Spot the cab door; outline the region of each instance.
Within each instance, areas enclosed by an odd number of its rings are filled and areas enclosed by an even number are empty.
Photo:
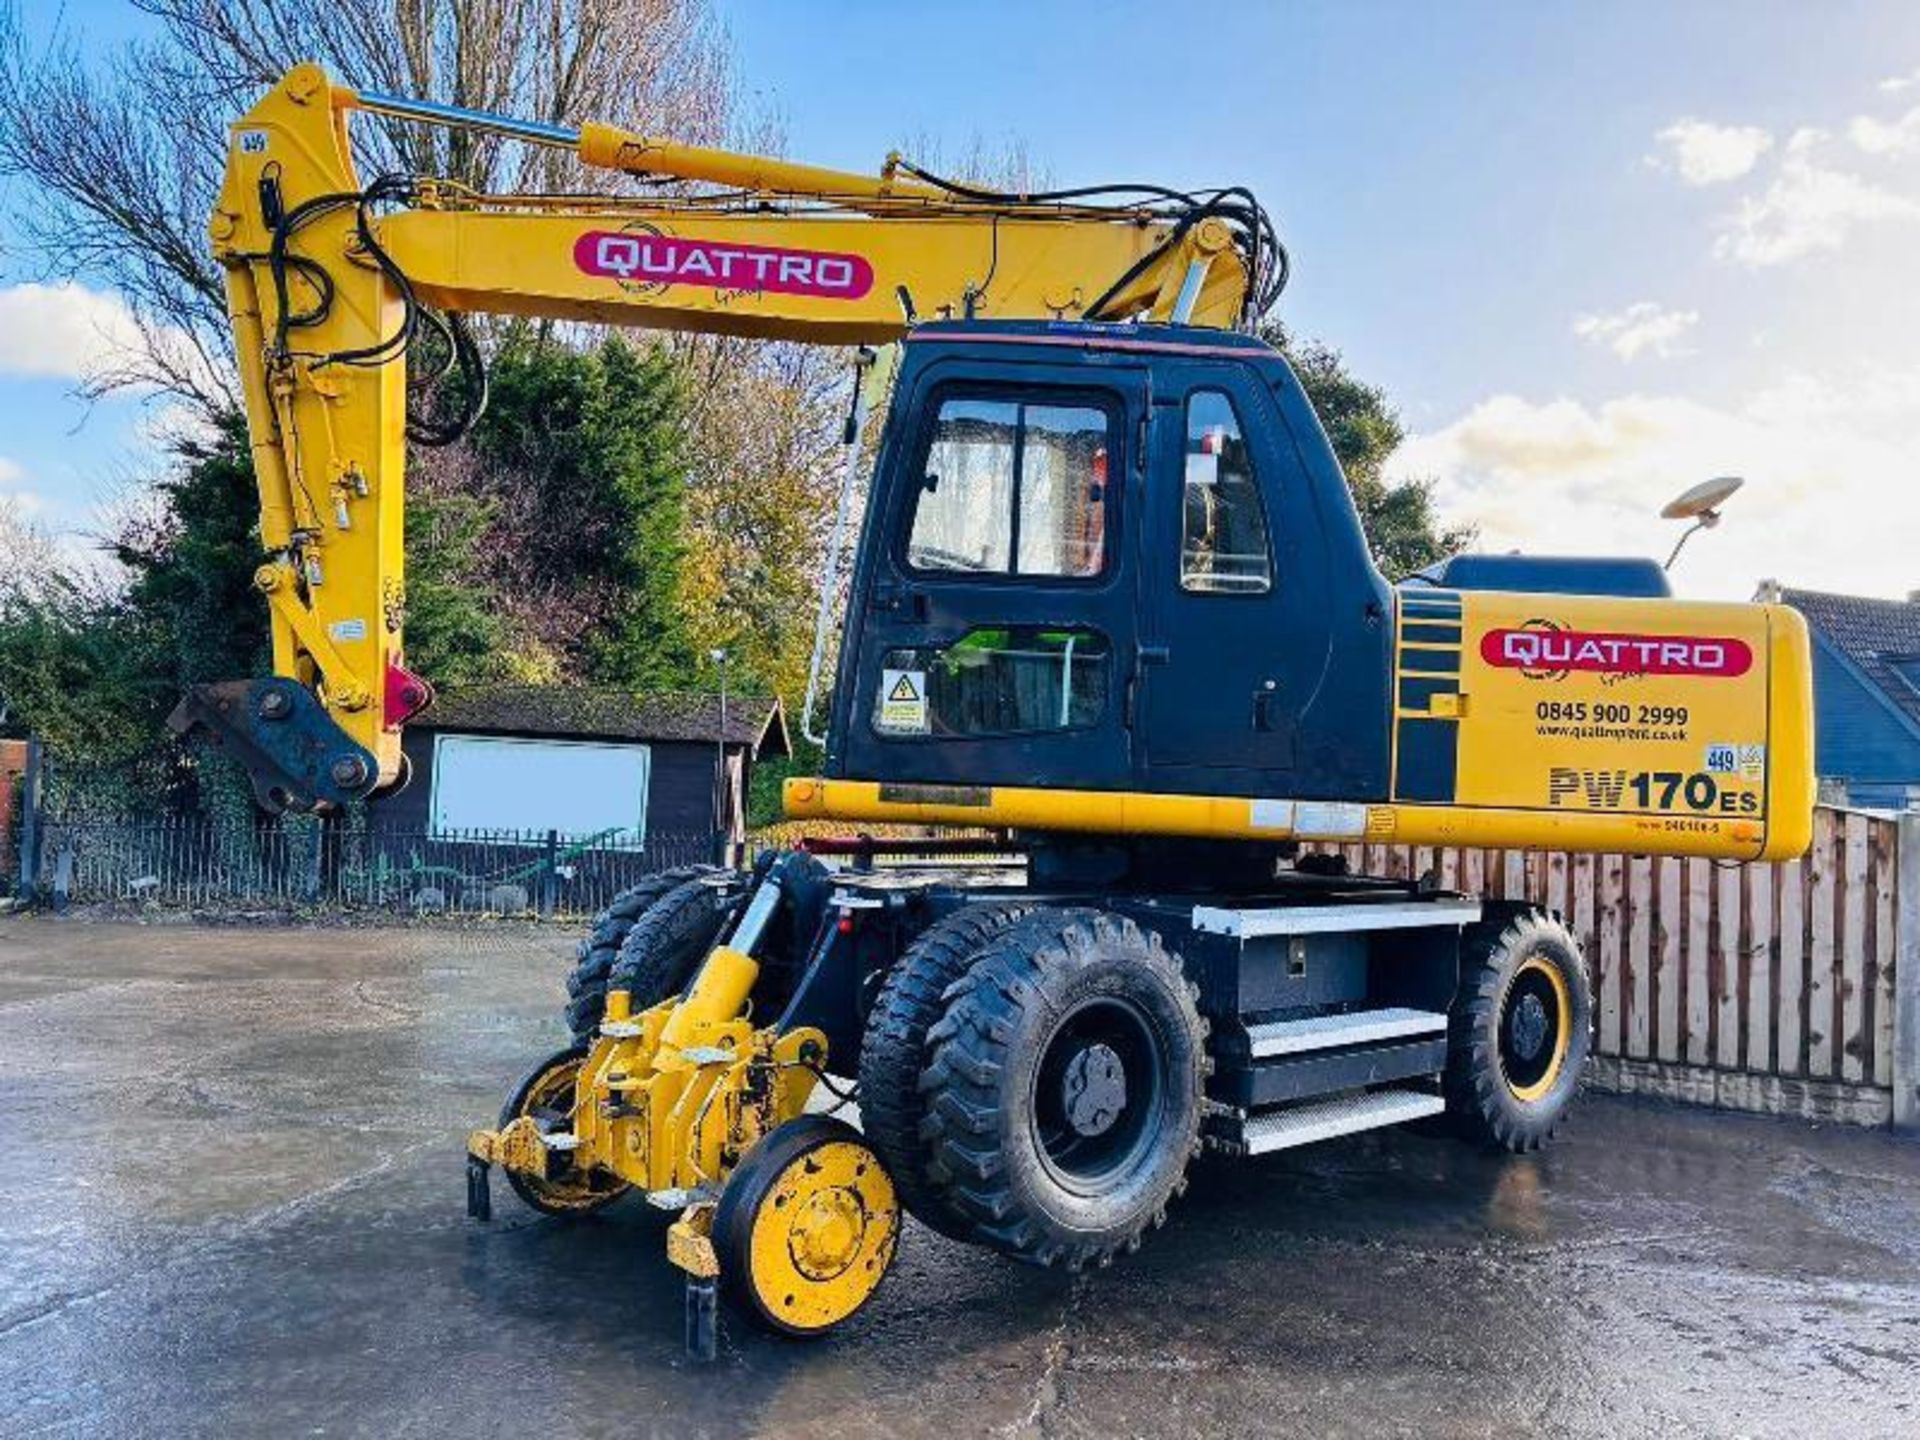
[[[1303,764],[1302,728],[1327,668],[1332,622],[1324,535],[1300,461],[1268,390],[1249,366],[1196,362],[1161,366],[1154,376],[1152,444],[1140,579],[1143,628],[1139,643],[1140,718],[1137,730],[1145,789],[1166,792],[1287,796],[1314,793]]]
[[[896,402],[894,432],[869,512],[870,548],[850,605],[853,680],[838,700],[845,776],[886,782],[1122,789],[1135,764],[1120,708],[1135,641],[1134,587],[1128,531],[1146,418],[1146,388],[1137,367],[955,357],[926,365]]]

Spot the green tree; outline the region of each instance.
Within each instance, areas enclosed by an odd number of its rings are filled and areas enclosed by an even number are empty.
[[[685,391],[681,369],[663,346],[637,346],[616,335],[585,351],[522,337],[504,346],[493,367],[493,400],[470,445],[479,491],[496,497],[483,554],[522,640],[554,659],[555,678],[631,688],[683,686],[694,656],[679,604],[686,510]]]
[[[1470,545],[1476,536],[1472,526],[1444,526],[1433,506],[1431,480],[1387,480],[1386,465],[1405,437],[1405,428],[1382,389],[1353,377],[1339,351],[1321,341],[1300,341],[1276,321],[1262,328],[1262,336],[1286,355],[1316,412],[1343,469],[1374,558],[1389,579],[1396,581]]]
[[[494,506],[479,497],[461,494],[439,494],[413,487],[406,497],[407,602],[404,635],[406,664],[438,685],[461,685],[502,678],[516,673],[515,659],[496,592],[485,570],[482,553]]]
[[[11,588],[0,603],[0,699],[4,699],[9,730],[43,739],[56,759],[54,777],[57,798],[75,797],[104,809],[125,810],[169,796],[183,777],[165,750],[161,723],[166,712],[146,660],[161,637],[130,610],[60,575],[33,593]]]
[[[171,469],[142,505],[124,515],[104,547],[126,571],[118,584],[81,566],[8,590],[0,615],[0,681],[12,719],[49,743],[57,783],[77,803],[120,809],[192,797],[195,777],[171,742],[163,721],[187,684],[253,673],[266,661],[266,613],[251,579],[259,559],[252,523],[257,508],[244,428],[228,415],[206,435],[174,442]],[[224,798],[245,809],[247,791],[233,767],[214,763],[201,775],[203,798]]]
[[[128,610],[169,640],[146,661],[157,677],[176,690],[194,683],[234,678],[259,672],[269,659],[266,607],[252,580],[262,558],[257,529],[259,503],[243,418],[229,411],[219,416],[209,435],[176,440],[171,472],[154,486],[156,504],[120,525],[110,548],[130,575],[124,602]]]

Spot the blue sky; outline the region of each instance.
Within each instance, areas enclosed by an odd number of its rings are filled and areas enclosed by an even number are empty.
[[[746,90],[782,121],[793,156],[867,170],[904,138],[1021,140],[1055,181],[1249,182],[1277,216],[1296,266],[1280,312],[1298,330],[1338,344],[1358,374],[1385,387],[1414,433],[1397,462],[1402,473],[1433,477],[1448,517],[1478,523],[1489,549],[1664,551],[1673,531],[1652,512],[1686,484],[1729,470],[1749,480],[1720,531],[1697,542],[1677,578],[1690,593],[1745,597],[1760,577],[1897,596],[1920,579],[1920,6],[1905,4],[1238,4],[816,5],[720,0]],[[54,526],[85,525],[88,506],[141,470],[138,404],[79,405],[68,378],[17,374],[35,350],[0,338],[0,490],[31,491]],[[125,5],[83,0],[67,8],[93,44],[141,23]],[[0,318],[20,268],[0,258]]]

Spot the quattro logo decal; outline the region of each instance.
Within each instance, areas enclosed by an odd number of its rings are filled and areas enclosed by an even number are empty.
[[[1752,648],[1743,640],[1727,637],[1655,636],[1532,628],[1492,630],[1480,640],[1480,655],[1487,664],[1543,676],[1578,671],[1586,672],[1731,678],[1747,673],[1753,662]]]
[[[854,300],[865,296],[874,286],[874,268],[864,257],[851,253],[818,252],[762,245],[731,245],[643,232],[588,231],[574,245],[574,261],[581,272],[644,285],[683,285]]]

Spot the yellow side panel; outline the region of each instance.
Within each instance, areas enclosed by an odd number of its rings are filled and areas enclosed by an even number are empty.
[[[1766,834],[1770,799],[1790,793],[1768,784],[1774,765],[1805,773],[1805,738],[1788,735],[1783,753],[1773,733],[1776,711],[1795,712],[1807,686],[1791,665],[1777,666],[1773,631],[1799,622],[1767,606],[1472,592],[1404,598],[1397,676],[1395,800],[1447,802],[1459,808],[1602,814],[1630,819],[1657,844],[1666,836],[1722,837],[1730,851],[1748,850]],[[1457,768],[1450,797],[1443,792],[1445,743],[1435,741],[1435,726],[1457,727]],[[1461,616],[1450,631],[1444,609],[1450,598]]]

